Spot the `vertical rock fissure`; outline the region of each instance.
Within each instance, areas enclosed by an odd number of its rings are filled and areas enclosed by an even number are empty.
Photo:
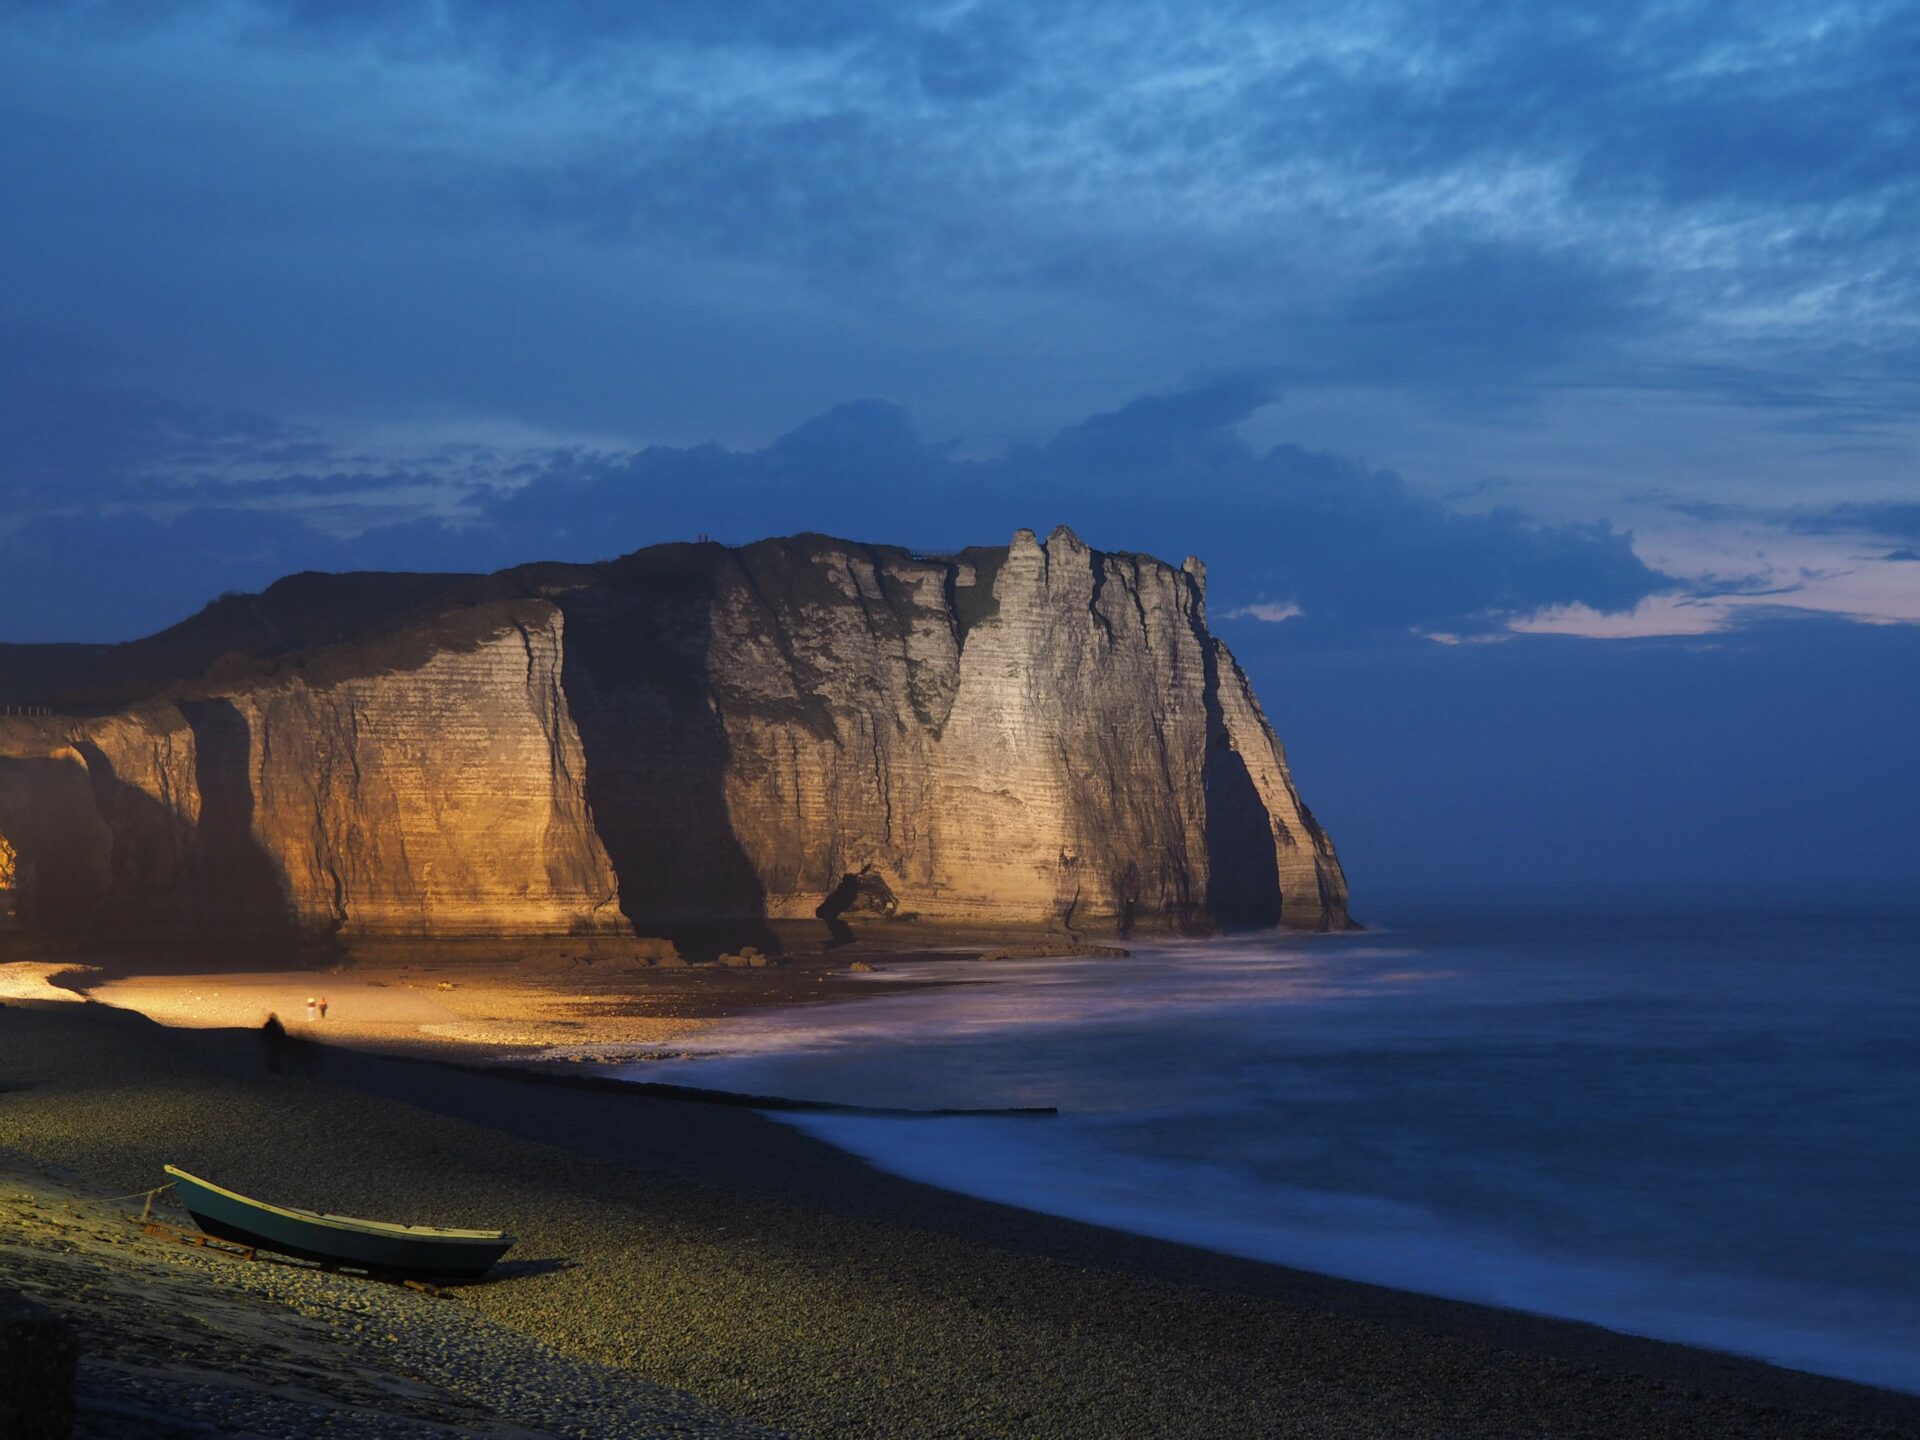
[[[1101,598],[1108,580],[1108,558],[1097,551],[1090,552],[1091,586],[1087,611],[1104,636],[1109,649],[1114,645],[1115,637],[1111,622],[1101,609]]]
[[[333,926],[337,930],[345,927],[349,918],[348,885],[342,870],[335,836],[324,818],[337,810],[332,795],[339,746],[327,758],[328,763],[317,767],[316,785],[319,791],[315,807],[315,846],[322,866],[328,877]],[[357,813],[360,785],[357,757],[360,743],[358,710],[349,694],[345,704],[346,751],[351,801],[346,813]],[[339,706],[329,706],[329,714],[335,716],[334,729],[339,729]]]
[[[943,564],[942,593],[945,604],[946,619],[953,636],[956,653],[964,653],[966,630],[962,624],[958,604],[958,580],[960,567],[958,561],[948,560]]]
[[[1123,589],[1131,603],[1141,643],[1149,655],[1155,652],[1154,631],[1145,600],[1145,585],[1140,558],[1136,556],[1129,556],[1125,558],[1122,576]],[[1175,590],[1175,607],[1181,609],[1177,590]]]
[[[875,782],[883,807],[883,833],[886,844],[891,847],[895,844],[894,817],[890,772],[881,748],[877,716],[869,728],[869,739],[874,765]]]

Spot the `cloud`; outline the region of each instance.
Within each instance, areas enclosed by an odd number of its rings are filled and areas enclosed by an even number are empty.
[[[1581,180],[1588,188],[1655,193],[1671,203],[1766,199],[1782,204],[1829,204],[1911,180],[1915,176],[1912,53],[1920,28],[1904,7],[1868,6],[1837,8],[1811,36],[1787,7],[1757,7],[1719,35],[1720,63],[1682,68],[1674,62],[1697,50],[1698,38],[1685,33],[1686,7],[1675,7],[1656,44],[1669,61],[1666,73],[1619,76],[1613,97],[1613,124],[1588,154]]]
[[[222,467],[250,459],[266,465],[308,464],[330,458],[330,449],[309,432],[254,413],[184,403],[147,391],[110,386],[90,378],[89,358],[53,334],[31,326],[0,326],[0,496],[19,506],[54,493],[93,503],[141,497],[151,492],[142,478],[163,471]]]
[[[545,528],[556,544],[575,544],[582,533],[701,530],[745,540],[747,514],[760,529],[809,528],[896,539],[935,550],[996,539],[1018,526],[1070,522],[1096,545],[1208,557],[1230,609],[1257,616],[1291,603],[1325,634],[1402,633],[1410,629],[1497,630],[1512,615],[1572,602],[1620,610],[1672,584],[1635,557],[1630,538],[1603,525],[1541,525],[1512,510],[1464,514],[1418,494],[1398,474],[1286,443],[1259,449],[1237,433],[1240,424],[1272,403],[1275,393],[1259,376],[1231,375],[1166,394],[1145,396],[1067,427],[1039,446],[1019,446],[987,459],[956,459],[950,447],[922,442],[900,409],[872,402],[838,408],[758,451],[664,448],[570,465],[485,508],[487,517],[524,535]]]
[[[1017,26],[1006,11],[980,7],[965,12],[957,22],[932,28],[921,42],[918,73],[922,86],[933,98],[951,101],[975,101],[1005,90],[1019,72],[1027,59]]]
[[[14,7],[0,23],[0,120],[24,140],[0,159],[6,192],[31,197],[0,244],[24,318],[70,325],[136,357],[135,390],[191,374],[209,404],[280,415],[505,414],[538,426],[651,438],[764,438],[769,420],[883,388],[946,426],[966,394],[973,426],[1002,434],[1158,376],[1258,359],[1300,385],[1405,388],[1437,404],[1625,377],[1655,388],[1744,384],[1735,370],[1770,367],[1811,395],[1817,420],[1848,436],[1886,412],[1868,391],[1912,370],[1920,281],[1906,238],[1920,221],[1910,64],[1916,22],[1901,6],[1846,6],[1809,25],[1795,6],[1372,7],[1115,4],[544,5],[483,0],[377,6],[242,1],[214,8],[177,4]]]
[[[1826,505],[1772,505],[1714,502],[1668,502],[1666,518],[1651,512],[1637,534],[1638,551],[1656,568],[1686,577],[1682,623],[1708,615],[1727,628],[1791,610],[1875,623],[1920,623],[1920,586],[1905,566],[1892,562],[1901,552],[1900,541],[1914,534],[1912,507],[1896,502],[1844,502]]]
[[[191,512],[168,524],[133,512],[109,516],[94,512],[34,517],[0,541],[0,614],[6,615],[5,640],[33,642],[120,640],[157,630],[197,610],[222,590],[258,590],[282,575],[307,568],[337,568],[343,554],[299,521],[246,510],[220,509]]]
[[[428,518],[380,525],[346,540],[330,535],[299,515],[231,506],[201,506],[158,517],[130,510],[111,513],[88,510],[34,516],[0,539],[0,642],[102,642],[136,638],[183,619],[223,592],[257,592],[283,576],[305,570],[485,571],[526,558],[510,538],[490,529],[463,527]]]
[[[543,5],[523,0],[408,0],[392,5],[243,0],[11,6],[0,26],[0,192],[23,198],[2,228],[0,532],[42,513],[169,522],[185,510],[271,510],[335,540],[429,524],[478,557],[618,548],[666,536],[822,527],[943,546],[1067,518],[1110,545],[1193,548],[1216,560],[1224,609],[1301,603],[1285,634],[1490,633],[1551,606],[1630,614],[1684,567],[1667,566],[1605,517],[1624,484],[1722,503],[1810,502],[1780,533],[1907,546],[1920,374],[1920,190],[1910,6],[1706,5],[1248,7],[1236,0],[1036,8],[1008,3]],[[1184,374],[1216,377],[1059,428],[1059,420]],[[1746,557],[1713,572],[1797,585],[1796,570]],[[1807,569],[1834,571],[1834,554],[1809,544]]]
[[[1896,499],[1822,504],[1775,505],[1717,502],[1672,502],[1669,508],[1692,519],[1717,523],[1734,523],[1774,529],[1805,536],[1869,538],[1896,541],[1920,540],[1920,503]]]
[[[1920,539],[1920,502],[1845,502],[1824,507],[1797,508],[1777,517],[1787,528],[1801,534],[1818,535],[1862,534],[1901,540]]]
[[[1222,618],[1230,620],[1239,619],[1251,619],[1271,624],[1284,622],[1298,617],[1304,613],[1299,606],[1291,602],[1258,602],[1241,606],[1223,613]]]
[[[1725,607],[1690,596],[1651,596],[1628,610],[1608,613],[1580,603],[1553,606],[1510,620],[1508,629],[1517,634],[1578,636],[1599,639],[1633,639],[1710,634],[1724,629],[1729,621]]]
[[[1379,279],[1356,291],[1346,303],[1341,330],[1349,337],[1353,368],[1364,374],[1423,373],[1432,376],[1468,377],[1516,374],[1621,344],[1648,327],[1654,318],[1645,311],[1646,276],[1621,265],[1574,253],[1492,241],[1423,242],[1394,257]]]
[[[1240,424],[1272,403],[1273,391],[1259,378],[1236,374],[1130,403],[1063,428],[1047,442],[964,459],[950,443],[925,441],[900,407],[873,400],[838,405],[760,448],[658,446],[623,454],[564,448],[489,459],[491,482],[464,490],[459,513],[447,513],[439,490],[412,471],[326,477],[304,491],[301,471],[266,481],[200,487],[225,501],[248,496],[250,508],[181,502],[115,513],[54,511],[28,519],[0,552],[13,565],[0,598],[18,617],[29,595],[57,596],[48,616],[88,616],[85,634],[134,633],[176,617],[215,589],[254,588],[293,568],[490,568],[531,559],[589,560],[703,532],[734,542],[812,529],[938,551],[1003,541],[1017,527],[1069,523],[1102,548],[1207,557],[1222,618],[1287,619],[1325,640],[1405,635],[1408,631],[1500,632],[1510,619],[1559,604],[1624,610],[1673,583],[1636,558],[1629,536],[1599,525],[1543,525],[1511,510],[1467,515],[1420,495],[1395,473],[1292,445],[1255,446],[1239,434]]]
[[[1041,450],[1041,463],[1069,468],[1101,468],[1156,475],[1177,464],[1234,465],[1245,458],[1245,447],[1233,429],[1278,398],[1272,383],[1257,373],[1239,373],[1174,392],[1135,398],[1115,411],[1097,414],[1061,430]]]

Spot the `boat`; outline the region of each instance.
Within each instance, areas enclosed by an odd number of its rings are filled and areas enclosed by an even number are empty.
[[[514,1236],[498,1231],[444,1228],[361,1219],[272,1204],[234,1192],[168,1164],[163,1168],[177,1187],[178,1199],[204,1233],[221,1240],[321,1263],[326,1266],[362,1269],[380,1276],[437,1280],[478,1278],[514,1244]]]

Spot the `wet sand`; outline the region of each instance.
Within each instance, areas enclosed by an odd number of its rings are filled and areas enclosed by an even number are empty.
[[[429,1223],[503,1225],[522,1238],[497,1279],[460,1290],[454,1304],[566,1355],[695,1396],[718,1410],[795,1434],[823,1436],[1609,1436],[1920,1436],[1920,1400],[1588,1327],[1341,1282],[987,1204],[895,1179],[752,1112],[553,1084],[325,1046],[305,1074],[266,1075],[253,1034],[165,1028],[106,1006],[15,1001],[0,1010],[0,1142],[15,1165],[40,1164],[113,1192],[151,1186],[168,1160],[268,1199]],[[374,1343],[397,1373],[407,1363],[396,1341]]]
[[[575,942],[439,941],[390,942],[341,952],[313,951],[275,967],[270,949],[237,947],[222,953],[75,950],[63,956],[15,960],[0,948],[0,997],[34,998],[49,981],[63,991],[141,1013],[166,1025],[190,1028],[258,1028],[272,1014],[295,1036],[395,1053],[501,1058],[574,1058],[610,1064],[679,1056],[699,1049],[698,1035],[718,1019],[762,1008],[856,1000],[890,989],[889,976],[934,950],[881,941],[835,946],[791,941],[759,964],[685,958],[663,942],[600,940]],[[992,940],[956,948],[959,954],[995,953]]]
[[[276,1015],[294,1036],[388,1050],[495,1048],[518,1054],[573,1044],[656,1050],[701,1030],[709,1021],[689,1015],[630,1013],[632,1005],[609,999],[589,977],[517,975],[510,966],[431,966],[372,967],[344,972],[308,970],[191,976],[142,975],[100,976],[69,972],[62,982],[84,996],[141,1013],[166,1025],[197,1028],[254,1028]],[[309,999],[326,1002],[324,1011],[308,1006]]]

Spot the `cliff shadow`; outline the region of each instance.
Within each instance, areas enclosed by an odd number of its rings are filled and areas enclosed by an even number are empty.
[[[657,554],[645,569],[634,567],[607,583],[555,597],[566,623],[561,683],[585,756],[584,787],[593,822],[617,878],[622,910],[637,932],[667,938],[697,953],[742,942],[777,951],[778,939],[766,924],[765,889],[731,822],[725,787],[732,752],[709,676],[716,583],[706,557],[691,548],[682,564],[663,564]]]
[[[67,757],[0,758],[0,844],[12,853],[11,896],[14,925],[21,930],[78,936],[103,931],[122,938],[166,943],[191,922],[215,922],[219,930],[265,930],[277,935],[291,932],[294,923],[279,868],[252,839],[245,720],[236,713],[211,716],[196,734],[202,821],[198,826],[179,811],[119,777],[109,756],[92,740],[78,739]]]
[[[90,929],[110,894],[112,836],[93,807],[83,767],[72,760],[49,757],[0,757],[0,841],[5,844],[7,921],[21,930],[76,934]]]
[[[1216,924],[1224,929],[1257,929],[1277,927],[1282,921],[1283,901],[1277,866],[1277,849],[1268,814],[1245,763],[1222,734],[1210,749],[1202,776],[1206,795],[1206,837],[1209,857],[1207,903]]]
[[[186,816],[119,778],[108,755],[93,741],[79,739],[74,745],[85,761],[94,807],[111,835],[109,888],[101,921],[115,927],[177,923],[187,918],[192,888],[187,868],[194,842],[195,826]]]
[[[194,903],[213,928],[289,932],[296,928],[293,908],[282,869],[254,837],[253,820],[255,804],[251,765],[251,728],[245,715],[228,699],[218,698],[181,702],[179,708],[191,728],[195,743],[195,781],[201,809],[187,864]]]
[[[1282,923],[1283,899],[1278,870],[1278,854],[1271,818],[1244,760],[1232,743],[1219,700],[1219,667],[1213,645],[1203,636],[1207,722],[1207,753],[1202,776],[1206,813],[1205,833],[1208,856],[1207,906],[1216,927],[1235,930],[1272,929]]]

